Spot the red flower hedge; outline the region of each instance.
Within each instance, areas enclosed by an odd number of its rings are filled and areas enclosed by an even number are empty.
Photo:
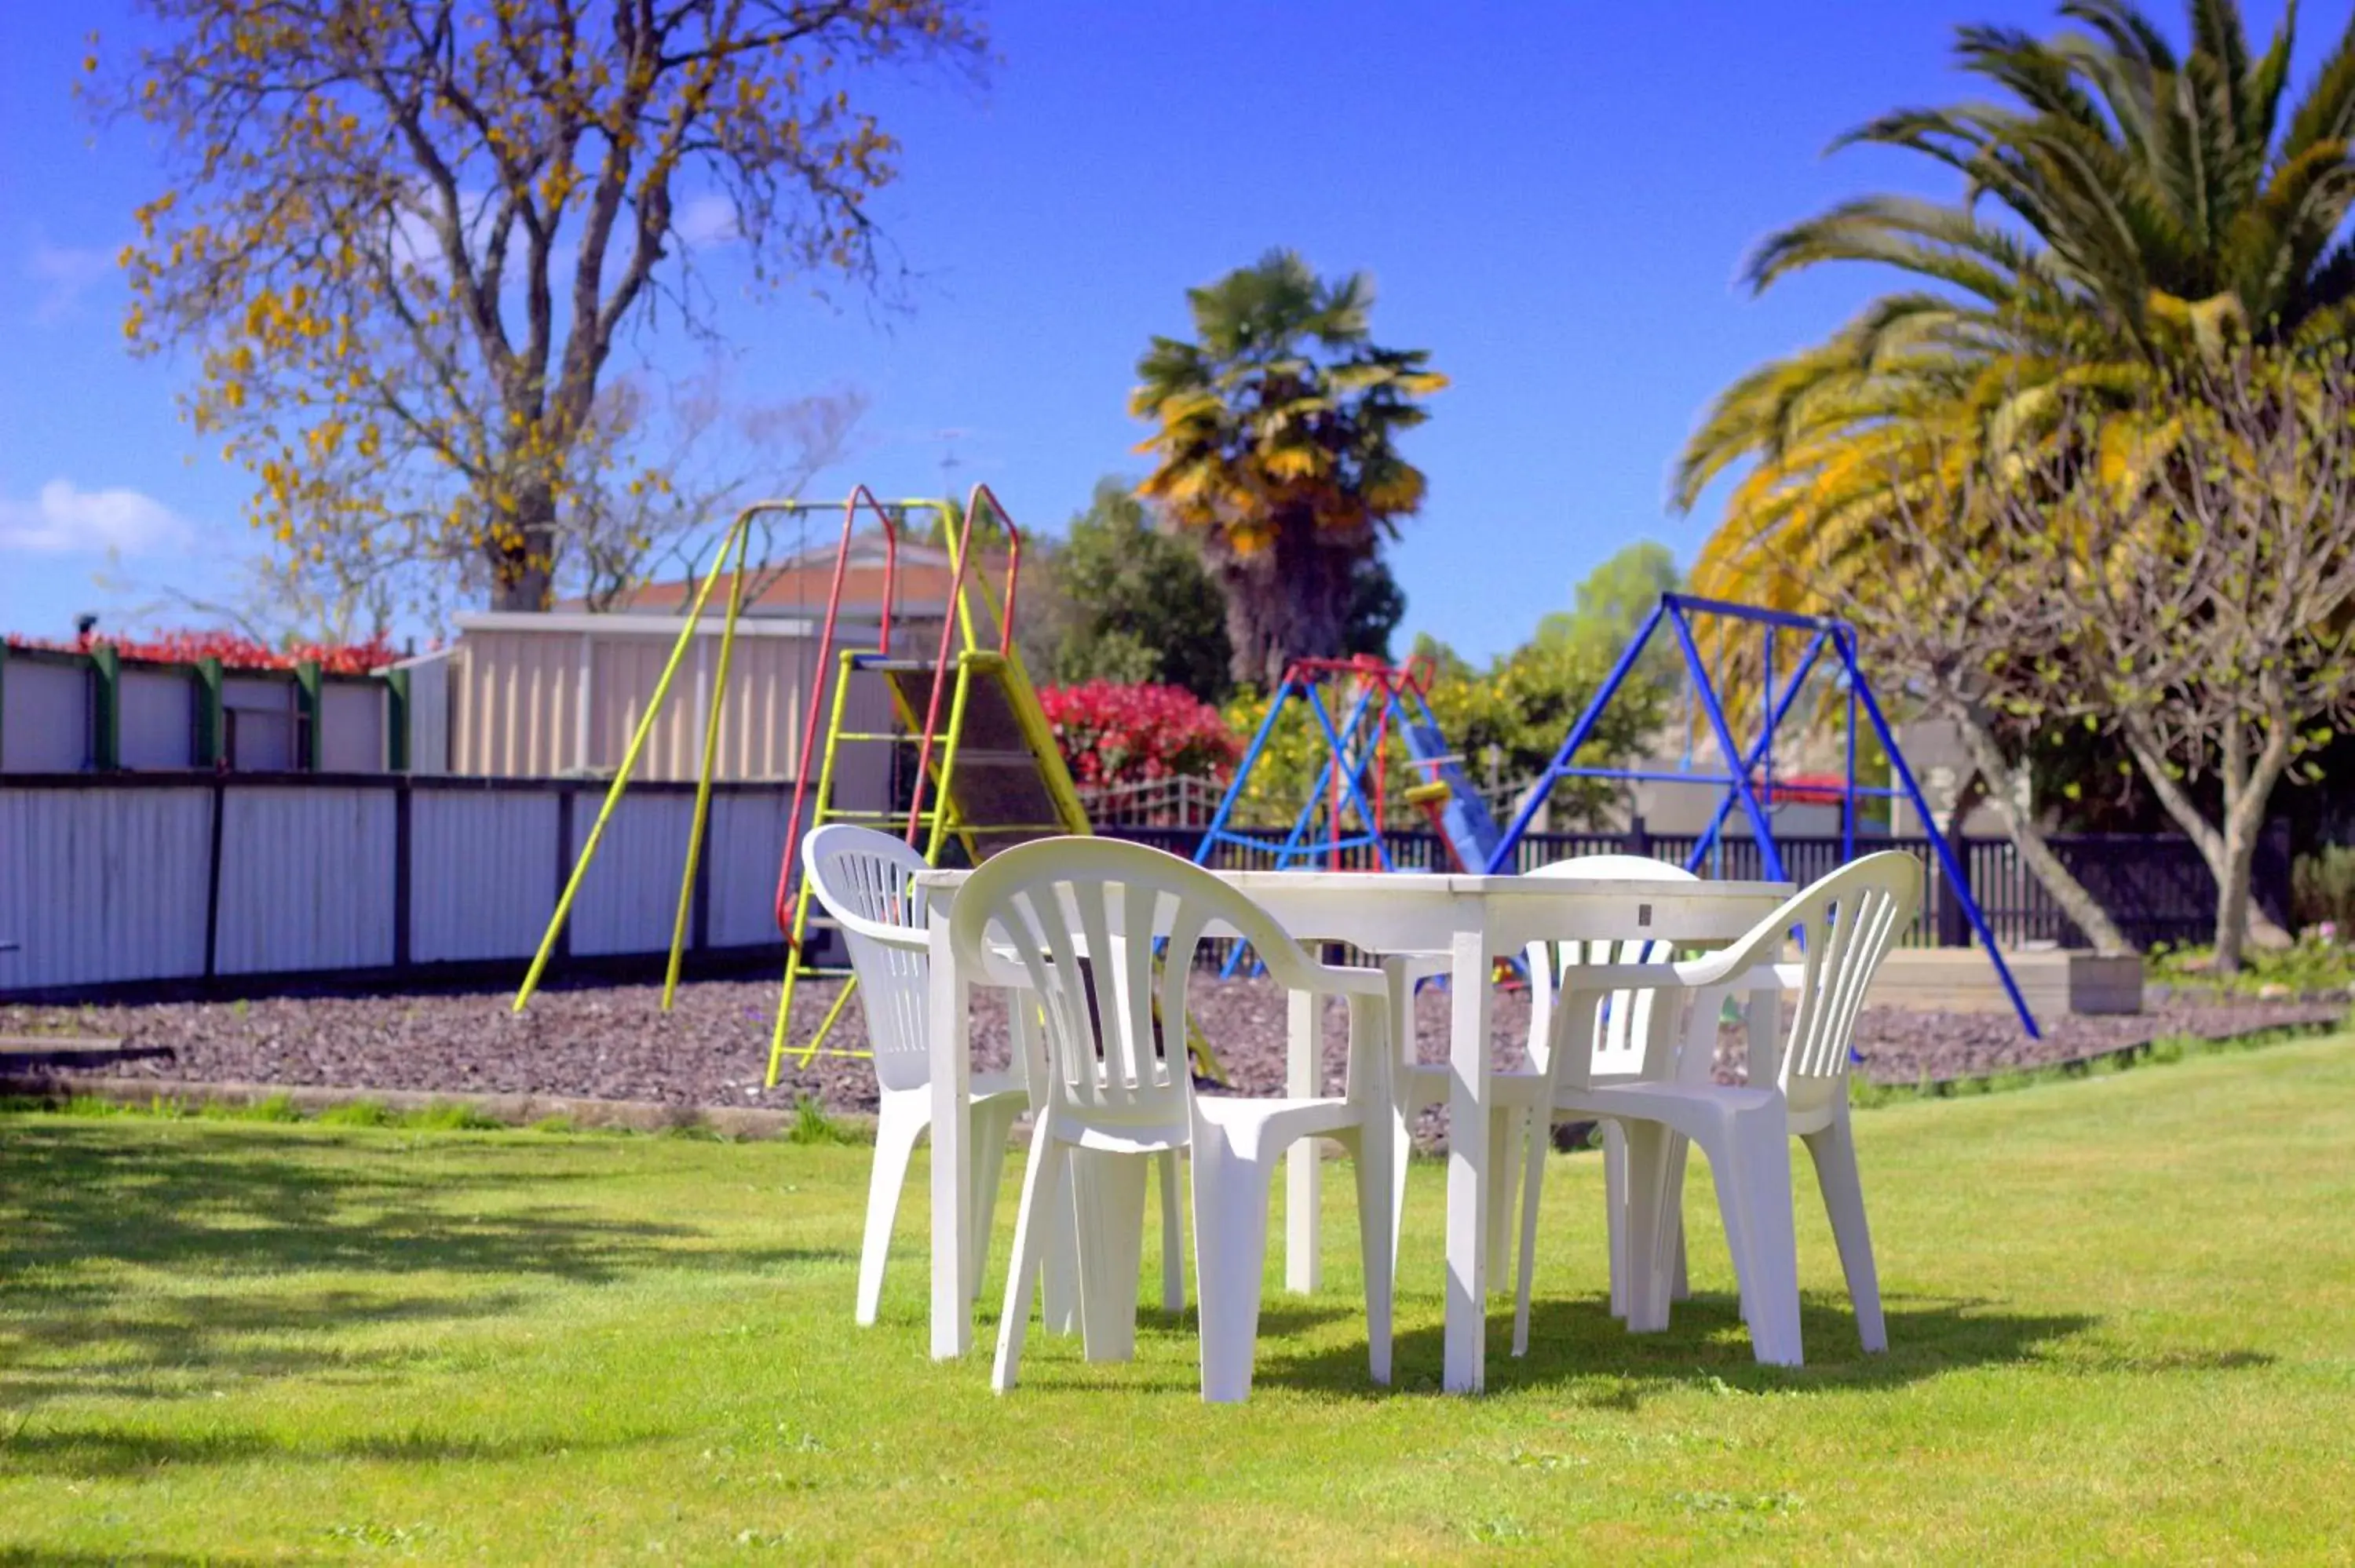
[[[1216,710],[1180,687],[1154,684],[1124,685],[1097,679],[1076,686],[1044,688],[1039,698],[1076,782],[1082,787],[1124,784],[1176,776],[1222,778],[1239,758],[1241,747]]]
[[[402,656],[380,635],[357,644],[303,644],[278,651],[247,637],[226,631],[181,630],[163,632],[145,640],[93,636],[65,641],[10,636],[6,641],[14,646],[86,653],[101,645],[112,647],[120,658],[150,662],[194,663],[206,659],[218,659],[225,668],[247,670],[289,670],[303,662],[316,662],[326,673],[366,673],[392,664]]]

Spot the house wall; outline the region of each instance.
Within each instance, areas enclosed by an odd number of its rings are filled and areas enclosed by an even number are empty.
[[[85,661],[49,660],[16,654],[8,657],[0,676],[0,771],[22,773],[76,772],[91,766],[91,673]]]
[[[146,770],[186,768],[195,765],[195,714],[198,688],[188,667],[152,669],[125,665],[118,683],[119,717],[119,762],[123,768]]]
[[[553,617],[548,630],[466,622],[464,639],[448,663],[447,767],[452,773],[496,777],[555,777],[616,770],[656,691],[676,642],[676,625],[637,617]],[[713,777],[727,780],[787,779],[800,776],[802,733],[814,700],[822,740],[832,685],[813,692],[815,637],[773,622],[741,630],[730,657]],[[633,780],[683,781],[697,778],[711,696],[719,684],[719,633],[717,624],[695,637],[652,726]],[[877,804],[889,785],[890,759],[888,747],[844,747],[836,786],[842,803]],[[845,715],[846,728],[877,734],[892,727],[889,694],[879,677],[857,680]],[[426,704],[415,705],[411,722],[421,726],[429,717]],[[417,745],[429,755],[433,742],[427,735]]]

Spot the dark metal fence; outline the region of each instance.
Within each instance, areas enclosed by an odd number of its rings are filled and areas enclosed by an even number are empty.
[[[2215,890],[2204,862],[2189,839],[2175,835],[2062,834],[2049,839],[2056,853],[2137,946],[2204,942],[2212,932]],[[1966,838],[1951,842],[1973,896],[2000,945],[2047,944],[2086,946],[2083,935],[2040,885],[2008,838]],[[1927,838],[1859,835],[1859,853],[1888,848],[1914,853],[1926,873],[1923,909],[1907,938],[1910,945],[1960,947],[1973,940],[1962,902]],[[1528,833],[1518,844],[1515,870],[1527,871],[1565,857],[1600,853],[1636,853],[1683,864],[1699,843],[1698,836],[1638,832]],[[2254,901],[2277,922],[2288,917],[2290,853],[2286,833],[2276,831],[2262,840],[2254,868]],[[1843,840],[1835,836],[1779,838],[1775,842],[1787,878],[1803,885],[1834,870],[1845,858]],[[1705,878],[1739,880],[1764,878],[1763,858],[1755,841],[1742,835],[1721,837],[1698,869]],[[1436,833],[1394,830],[1384,836],[1391,865],[1400,870],[1452,871],[1455,865]],[[1191,857],[1200,845],[1202,828],[1109,825],[1098,831]],[[1222,843],[1214,861],[1220,868],[1272,868],[1275,855]],[[1343,869],[1373,870],[1380,864],[1369,844],[1342,851]],[[1323,868],[1327,863],[1321,854],[1313,862],[1294,861],[1298,869]]]

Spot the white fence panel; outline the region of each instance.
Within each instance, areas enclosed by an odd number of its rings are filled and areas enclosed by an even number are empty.
[[[163,671],[125,667],[119,679],[119,758],[123,768],[133,769],[183,769],[195,766],[195,725],[197,687],[186,670]]]
[[[229,974],[381,967],[393,963],[397,812],[390,789],[254,788],[231,790],[226,799],[216,948],[217,972]]]
[[[418,776],[442,776],[450,771],[451,735],[450,702],[452,653],[446,650],[404,662],[397,667],[406,673],[409,683],[409,769]]]
[[[10,658],[0,680],[0,770],[14,772],[78,772],[91,765],[91,678],[87,666],[25,658]]]
[[[581,956],[663,952],[669,947],[693,815],[692,795],[625,794],[609,822],[593,863],[570,913],[570,951]],[[602,797],[585,791],[575,800],[572,853],[575,858],[591,829]]]
[[[0,938],[21,943],[19,951],[0,952],[0,991],[198,975],[203,971],[210,832],[210,790],[200,786],[177,789],[0,789]]]
[[[774,917],[774,898],[791,795],[790,790],[714,796],[709,856],[707,939],[711,948],[770,945],[783,940]]]
[[[420,789],[411,797],[410,958],[418,962],[527,958],[535,951],[553,909],[558,885],[558,799],[554,793]]]

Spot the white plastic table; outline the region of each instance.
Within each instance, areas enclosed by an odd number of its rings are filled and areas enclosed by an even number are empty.
[[[1444,1387],[1449,1392],[1477,1393],[1485,1383],[1491,981],[1496,962],[1536,940],[1622,940],[1642,937],[1712,947],[1743,935],[1794,890],[1788,884],[1756,882],[1563,881],[1508,875],[1230,871],[1220,875],[1261,905],[1296,938],[1345,942],[1374,953],[1446,952],[1452,985]],[[929,896],[932,1119],[932,1352],[936,1359],[964,1355],[971,1347],[971,1289],[962,1228],[969,1205],[964,1114],[970,1075],[968,1000],[972,980],[957,971],[948,939],[948,912],[965,873],[936,870],[916,876]],[[1286,1214],[1286,1285],[1294,1290],[1315,1289],[1317,1280],[1318,1160],[1305,1143],[1289,1157]],[[1295,999],[1291,1013],[1287,1093],[1317,1093],[1317,1022],[1305,999]],[[1764,994],[1753,1006],[1780,1005]]]

